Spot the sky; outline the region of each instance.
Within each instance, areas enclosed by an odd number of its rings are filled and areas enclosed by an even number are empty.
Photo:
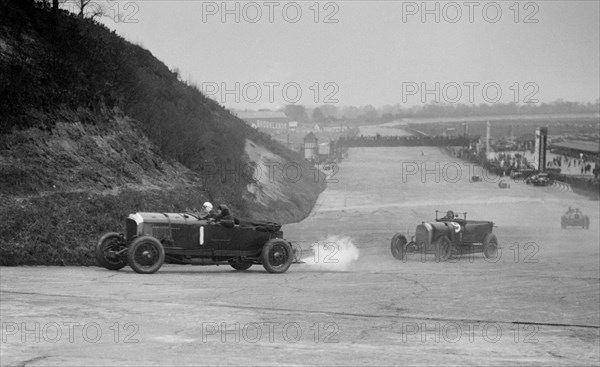
[[[102,22],[128,40],[147,49],[170,68],[178,70],[182,80],[195,85],[216,101],[232,109],[276,108],[292,103],[309,106],[331,104],[339,106],[390,105],[414,106],[426,102],[455,103],[523,103],[550,102],[560,99],[579,102],[595,102],[600,96],[600,1],[426,1],[206,1],[146,0],[146,1],[113,1]]]

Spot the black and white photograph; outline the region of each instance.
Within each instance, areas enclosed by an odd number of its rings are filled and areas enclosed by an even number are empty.
[[[504,0],[493,1],[307,0],[0,0],[0,363],[1,367],[88,366],[600,366],[600,1]]]

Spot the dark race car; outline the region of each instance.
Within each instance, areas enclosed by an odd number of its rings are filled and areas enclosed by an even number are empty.
[[[414,253],[427,254],[436,254],[437,261],[443,261],[463,254],[482,253],[488,259],[497,258],[498,242],[493,230],[494,223],[490,221],[472,220],[466,220],[466,213],[461,213],[463,218],[451,211],[446,212],[444,217],[438,218],[440,211],[436,211],[436,222],[423,222],[417,226],[415,234],[409,242],[404,234],[396,233],[391,240],[391,252],[396,259],[404,260],[408,254]]]
[[[535,171],[534,169],[523,169],[519,170],[513,171],[510,174],[511,179],[515,180],[520,180],[524,179],[525,180],[531,176],[534,175]]]
[[[570,226],[583,227],[581,228],[589,229],[589,225],[590,221],[588,216],[584,215],[579,209],[574,209],[569,208],[567,212],[561,216],[561,227],[564,229]]]
[[[104,234],[100,239],[96,247],[96,257],[98,264],[110,270],[118,270],[128,265],[137,273],[149,274],[158,271],[164,262],[175,264],[210,265],[228,264],[236,270],[246,270],[255,264],[261,264],[270,273],[284,273],[296,259],[296,252],[291,243],[284,239],[280,224],[271,222],[228,220],[217,221],[199,218],[191,214],[163,213],[136,213],[129,215],[126,221],[126,234],[121,234],[113,232]]]
[[[527,178],[525,182],[528,184],[532,184],[535,186],[547,186],[551,184],[552,184],[552,182],[549,177],[547,173],[540,173]]]

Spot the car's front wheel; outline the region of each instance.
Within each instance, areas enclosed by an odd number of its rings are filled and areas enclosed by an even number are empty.
[[[406,257],[405,247],[407,243],[407,240],[405,236],[399,233],[396,233],[393,237],[391,241],[391,252],[394,258],[399,259],[397,260],[402,260]]]
[[[162,245],[156,238],[148,236],[143,236],[133,241],[128,249],[127,257],[129,265],[135,272],[143,274],[152,274],[159,270],[163,263],[164,263],[165,255],[164,249]]]
[[[485,236],[483,244],[483,254],[486,259],[495,259],[497,255],[498,251],[498,245],[496,236],[492,233],[489,233]]]
[[[293,260],[293,253],[292,248],[288,242],[282,239],[270,239],[264,246],[262,250],[261,257],[262,263],[265,269],[270,273],[283,273],[288,270]]]
[[[103,235],[96,246],[95,252],[97,264],[109,270],[119,270],[127,265],[127,257],[123,253],[123,251],[126,247],[125,241],[121,235],[115,232],[111,232]]]

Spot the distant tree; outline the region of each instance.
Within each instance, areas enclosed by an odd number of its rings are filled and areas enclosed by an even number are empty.
[[[338,110],[337,106],[330,104],[326,104],[319,106],[319,108],[323,115],[327,118],[332,117],[336,118],[339,117],[338,114]]]
[[[325,116],[324,115],[321,111],[321,109],[317,107],[317,108],[314,109],[312,115],[312,120],[315,122],[322,122],[325,120]]]
[[[362,119],[365,121],[369,122],[373,122],[377,121],[379,116],[378,115],[377,110],[372,105],[368,105],[361,108],[361,114],[360,119]]]
[[[81,18],[87,17],[88,18],[93,19],[97,17],[101,17],[107,14],[106,5],[99,2],[100,1],[84,0],[74,0],[75,4],[78,9],[78,16]],[[54,0],[52,1],[58,1]]]
[[[302,105],[293,105],[289,104],[291,105],[286,105],[284,109],[285,114],[292,120],[300,122],[309,122],[310,120],[306,111],[306,108]]]

